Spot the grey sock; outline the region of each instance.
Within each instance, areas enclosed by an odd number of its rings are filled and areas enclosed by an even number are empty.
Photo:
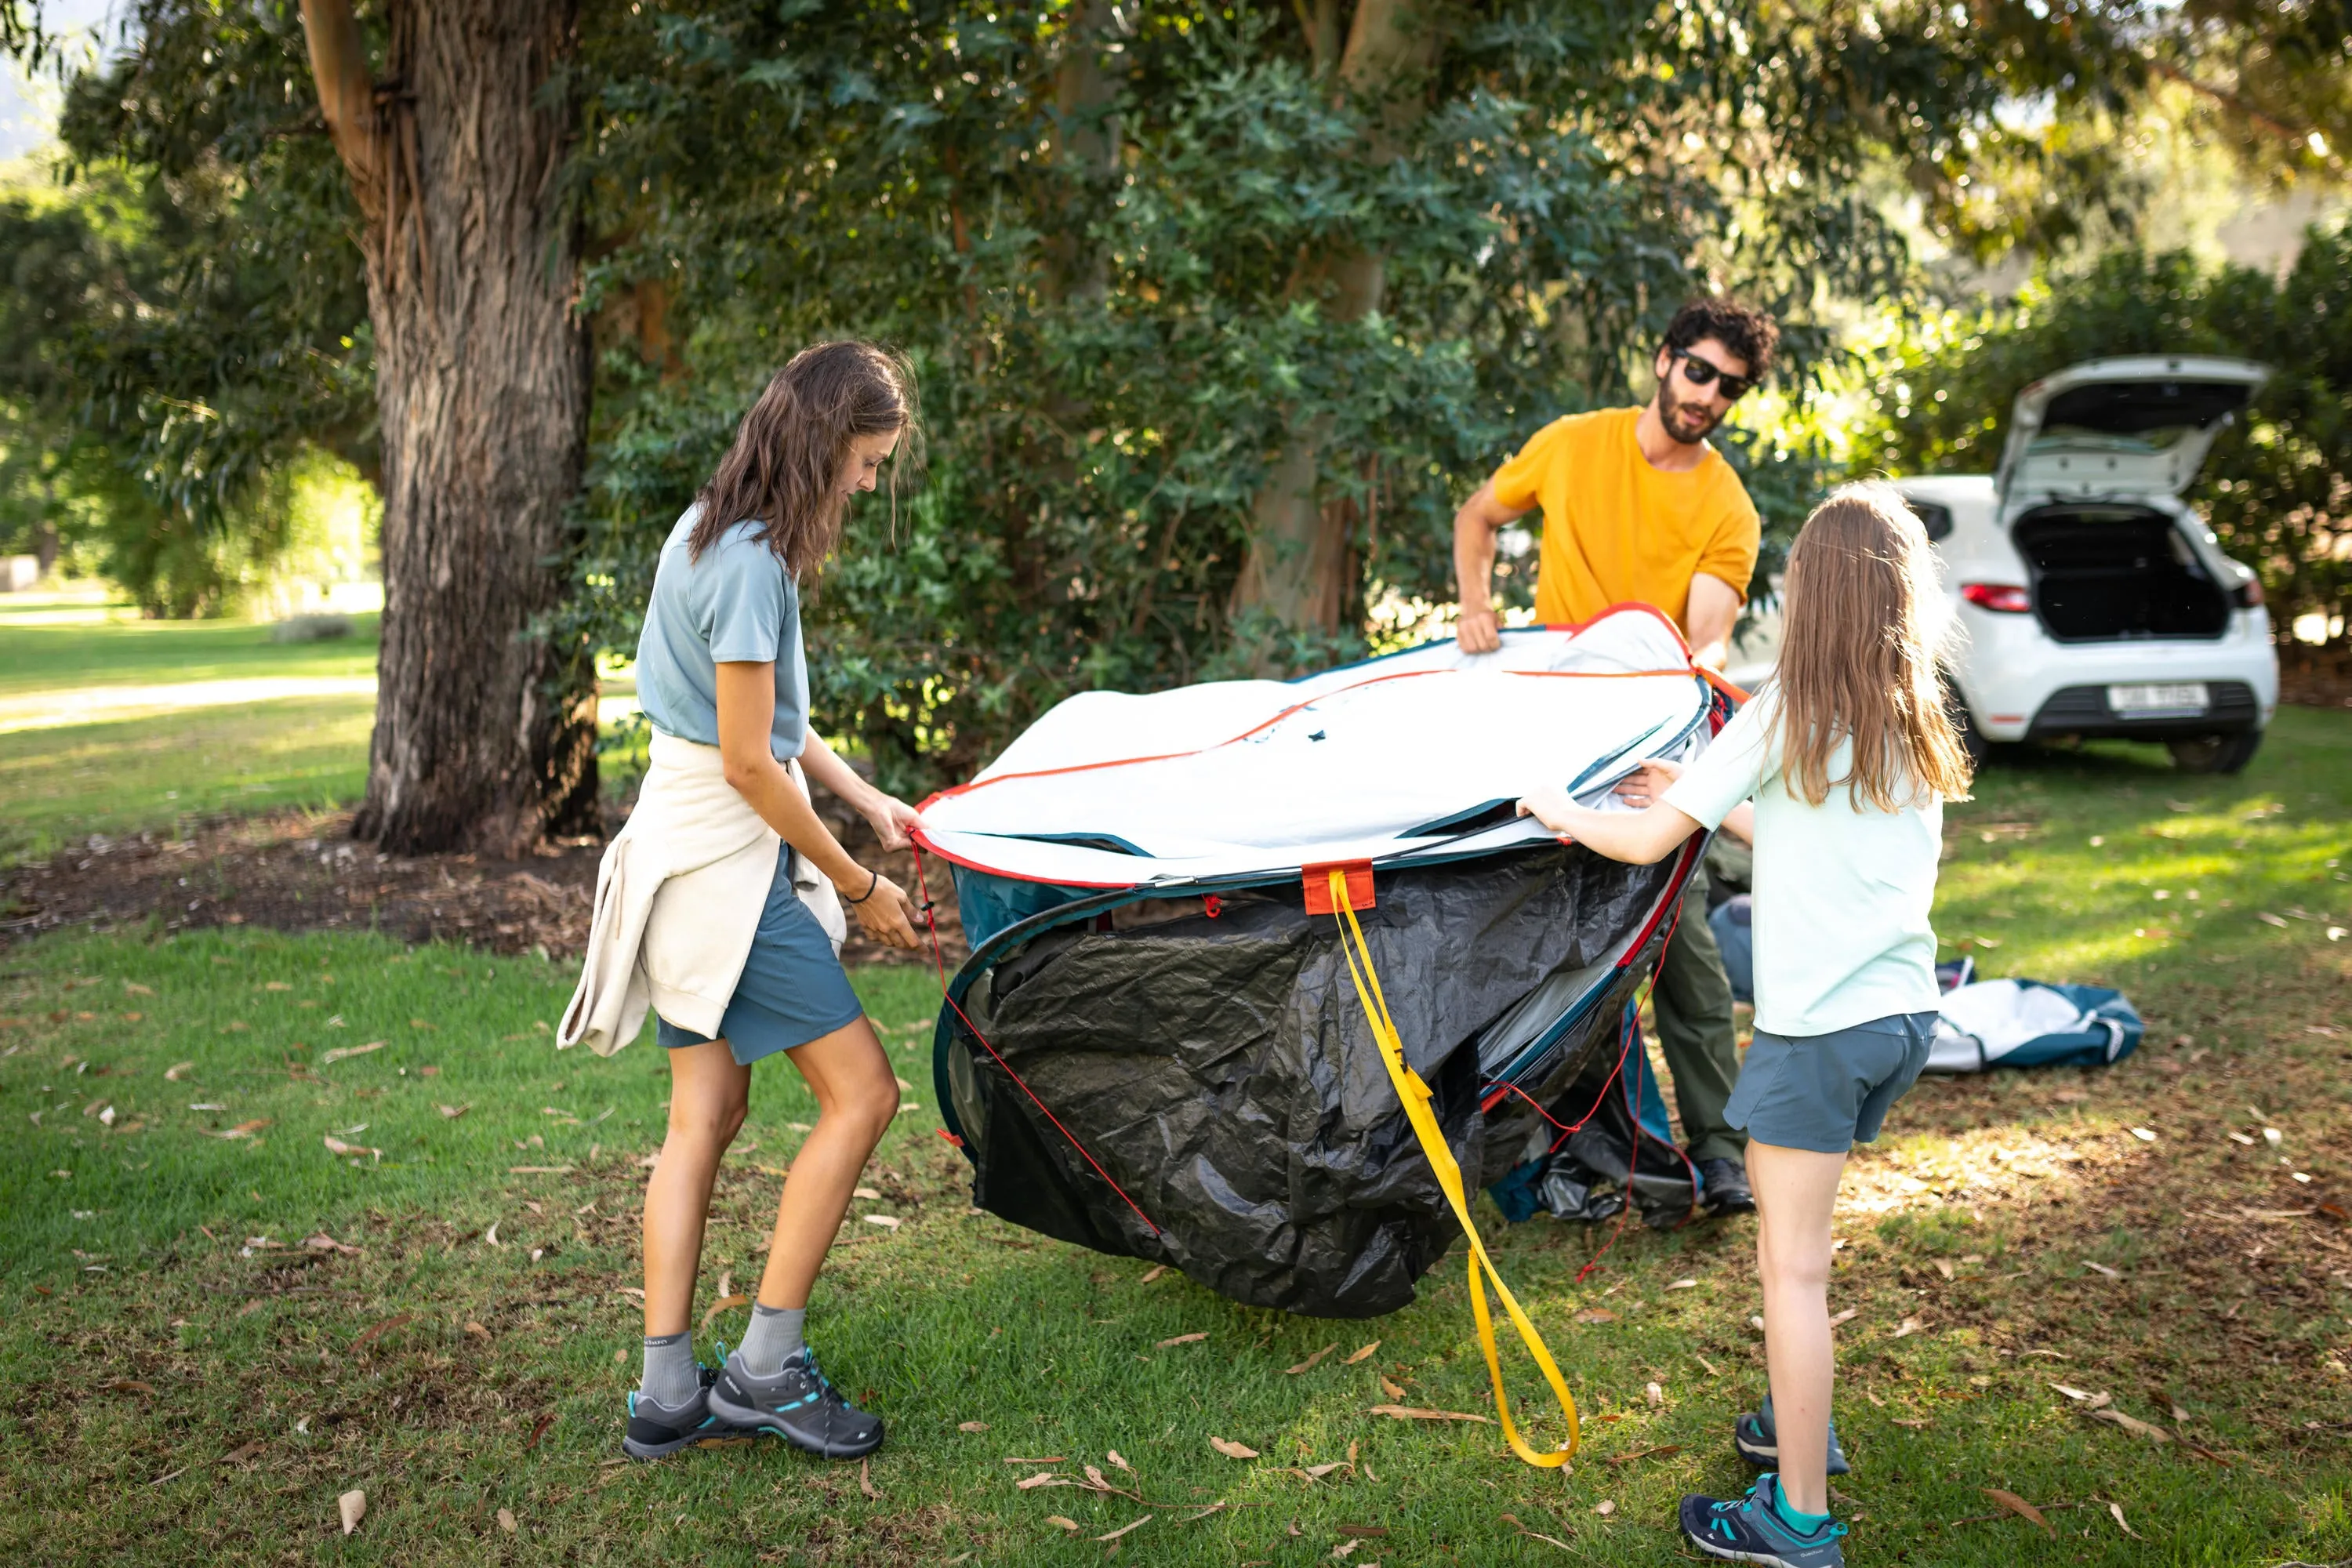
[[[782,1309],[755,1304],[745,1337],[736,1354],[741,1358],[743,1370],[755,1376],[773,1376],[782,1371],[784,1363],[803,1348],[805,1309]]]
[[[644,1342],[644,1373],[639,1392],[643,1397],[672,1410],[688,1402],[698,1390],[698,1368],[689,1331],[663,1336],[647,1336]]]

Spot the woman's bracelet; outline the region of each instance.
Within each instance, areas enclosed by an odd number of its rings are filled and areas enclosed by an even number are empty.
[[[878,887],[879,877],[878,868],[870,872],[871,879],[867,893],[856,899],[845,900],[845,904],[852,906],[859,905],[870,900]]]

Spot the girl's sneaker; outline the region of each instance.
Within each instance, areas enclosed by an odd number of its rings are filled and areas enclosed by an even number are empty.
[[[1686,1495],[1680,1504],[1679,1521],[1685,1538],[1705,1552],[1718,1559],[1766,1565],[1769,1568],[1844,1568],[1840,1539],[1845,1534],[1845,1526],[1830,1520],[1810,1531],[1799,1530],[1783,1516],[1777,1474],[1766,1473],[1741,1500],[1720,1500],[1699,1495]]]
[[[706,1365],[698,1368],[698,1387],[683,1405],[665,1406],[634,1391],[628,1396],[629,1418],[622,1447],[630,1458],[647,1460],[668,1457],[692,1446],[717,1441],[755,1440],[761,1434],[755,1428],[735,1426],[711,1411],[709,1397],[719,1370]]]
[[[709,1392],[710,1410],[733,1424],[775,1434],[798,1447],[830,1459],[856,1458],[870,1453],[882,1444],[885,1429],[881,1418],[851,1406],[819,1370],[812,1349],[803,1345],[773,1376],[754,1376],[744,1369],[740,1353],[729,1358]]]
[[[1759,1412],[1740,1415],[1735,1425],[1735,1446],[1742,1458],[1759,1468],[1777,1470],[1779,1459],[1778,1440],[1770,1397],[1768,1392]],[[1851,1474],[1852,1467],[1839,1442],[1832,1417],[1828,1429],[1827,1475],[1835,1476]]]

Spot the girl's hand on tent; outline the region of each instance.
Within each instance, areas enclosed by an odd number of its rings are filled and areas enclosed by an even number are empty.
[[[842,894],[844,904],[856,918],[862,931],[867,938],[892,948],[913,950],[919,944],[914,923],[916,912],[908,896],[891,879],[877,876],[868,895],[853,904],[847,892]]]
[[[1660,759],[1647,759],[1615,786],[1613,793],[1634,808],[1645,808],[1659,802],[1667,788],[1682,776],[1685,770],[1683,764]]]
[[[1533,792],[1517,803],[1517,816],[1533,816],[1547,827],[1558,834],[1566,835],[1569,816],[1577,807],[1564,790],[1554,786]]]
[[[909,831],[923,825],[923,819],[917,810],[901,800],[887,795],[878,795],[862,813],[885,850],[898,850],[908,847]]]

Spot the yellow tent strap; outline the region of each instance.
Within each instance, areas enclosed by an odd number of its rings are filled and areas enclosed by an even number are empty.
[[[1494,1265],[1473,1221],[1459,1167],[1447,1146],[1431,1105],[1432,1092],[1406,1061],[1346,886],[1344,868],[1331,869],[1331,904],[1344,922],[1343,953],[1384,1062],[1410,1122],[1469,1242],[1468,1279],[1471,1299],[1503,1435],[1518,1458],[1532,1467],[1555,1468],[1564,1465],[1580,1445],[1580,1426],[1576,1405],[1549,1351]],[[1568,1439],[1558,1451],[1538,1454],[1523,1440],[1513,1420],[1504,1385],[1486,1287],[1488,1279],[1521,1339],[1541,1370],[1568,1419]]]

